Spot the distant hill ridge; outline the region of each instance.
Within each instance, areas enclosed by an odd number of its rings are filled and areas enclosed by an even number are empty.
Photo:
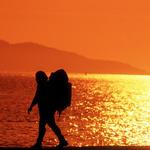
[[[123,63],[115,61],[103,60],[96,60],[85,57],[74,53],[60,50],[53,48],[48,47],[38,44],[30,42],[11,44],[6,41],[0,40],[0,71],[5,71],[28,72],[40,70],[51,71],[55,70],[59,68],[63,68],[67,70],[68,72],[79,73],[95,73],[116,74],[148,74],[147,72],[141,69],[139,69],[128,64]]]

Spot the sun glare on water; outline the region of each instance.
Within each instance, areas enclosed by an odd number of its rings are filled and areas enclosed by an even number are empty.
[[[84,128],[84,138],[87,138],[87,140],[91,141],[95,139],[95,145],[150,145],[150,76],[134,75],[107,75],[87,74],[76,76],[75,74],[72,78],[79,78],[80,82],[78,83],[81,86],[77,88],[84,91],[80,96],[81,101],[77,105],[82,111],[82,115],[81,120],[85,124],[81,127]],[[82,135],[82,133],[79,134]]]
[[[146,146],[150,145],[150,76],[134,75],[121,75],[99,74],[68,74],[73,87],[72,92],[72,102],[71,106],[63,112],[61,118],[56,120],[66,138],[71,146],[108,146],[112,145],[123,146]],[[36,137],[38,129],[38,112],[36,108],[30,116],[26,112],[27,107],[34,95],[35,85],[34,77],[16,76],[0,76],[0,108],[1,112],[0,119],[0,126],[2,130],[0,130],[0,138],[1,136],[0,146],[11,146],[18,145],[27,146],[32,145]],[[43,143],[45,146],[53,146],[57,144],[57,139],[49,128]]]

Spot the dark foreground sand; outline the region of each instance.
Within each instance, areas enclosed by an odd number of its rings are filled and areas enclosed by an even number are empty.
[[[102,147],[98,146],[94,146],[96,147],[91,146],[91,147],[89,146],[87,147],[67,147],[62,149],[65,150],[150,150],[150,146],[100,146]],[[27,148],[13,147],[0,147],[0,150],[8,150],[6,149],[15,150],[24,150],[28,149],[26,150],[31,150],[31,148]],[[56,150],[56,148],[52,147],[44,147],[41,149],[48,150]]]

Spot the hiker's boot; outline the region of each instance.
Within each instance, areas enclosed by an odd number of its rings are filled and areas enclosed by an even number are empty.
[[[67,146],[68,144],[69,143],[65,140],[61,141],[60,142],[56,147],[58,149],[62,149],[62,148]]]

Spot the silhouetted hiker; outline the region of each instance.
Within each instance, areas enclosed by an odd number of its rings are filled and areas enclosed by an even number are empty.
[[[57,148],[61,148],[68,145],[68,143],[65,139],[60,130],[58,126],[56,125],[54,116],[56,111],[55,106],[53,103],[53,99],[52,98],[50,102],[48,99],[48,96],[46,95],[52,95],[49,93],[53,93],[52,92],[48,90],[50,90],[50,80],[48,83],[48,78],[46,74],[42,71],[38,71],[35,76],[36,76],[37,85],[37,89],[35,95],[31,104],[28,110],[28,114],[29,113],[32,111],[33,105],[34,107],[37,103],[38,105],[40,118],[39,123],[39,132],[36,144],[32,147],[35,148],[40,148],[42,145],[43,138],[45,134],[46,130],[45,126],[46,126],[47,123],[49,126],[54,132],[58,138],[59,142],[59,144],[57,147]],[[47,94],[48,92],[49,94]]]

